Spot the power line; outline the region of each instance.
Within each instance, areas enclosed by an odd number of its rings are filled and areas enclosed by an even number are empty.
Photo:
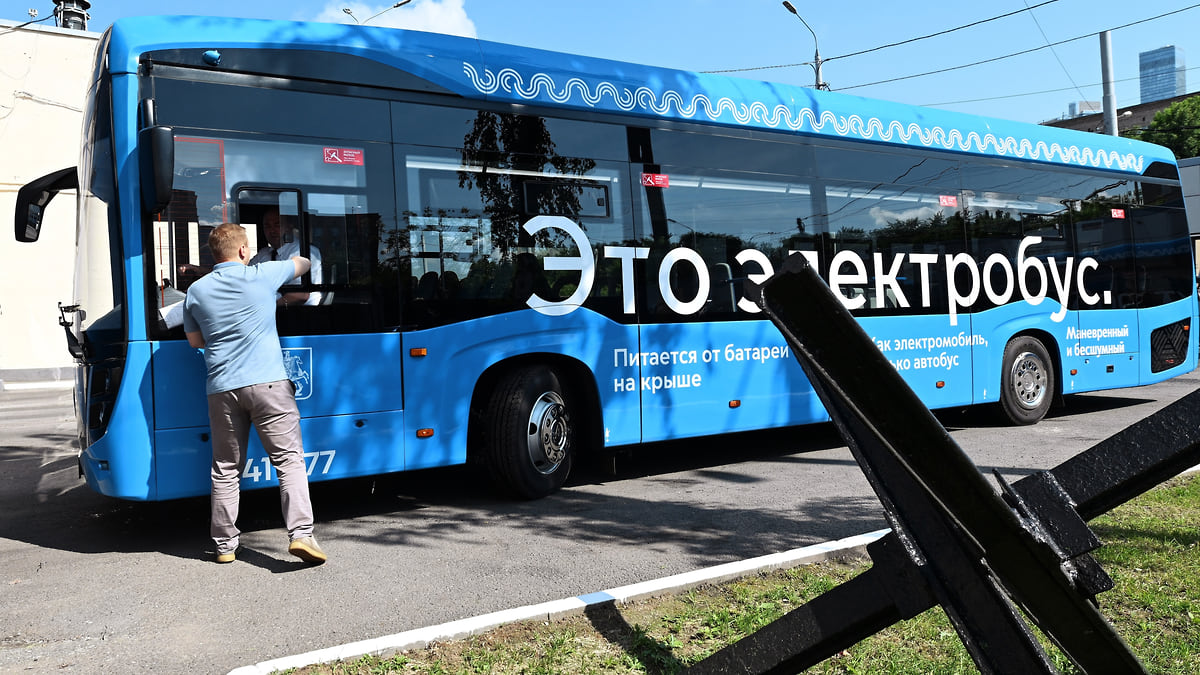
[[[53,13],[41,19],[34,19],[12,27],[0,32],[0,36],[17,31],[29,25],[42,22],[54,18]]]
[[[822,59],[822,63],[838,59],[852,57],[943,35],[1011,16],[1053,3],[1059,0],[1047,0],[1034,6],[1000,15],[922,36],[916,37],[863,50]],[[783,68],[806,65],[811,65],[811,62],[798,63],[730,69],[699,71],[708,74],[718,74]]]
[[[930,38],[939,36],[979,25],[1025,12],[1032,12],[1033,9],[1057,2],[1059,0],[1047,0],[1036,5],[997,16],[926,35],[905,40],[851,53],[830,57],[822,60],[827,61],[861,55]]]
[[[797,63],[779,64],[775,65],[717,70],[705,70],[697,72],[708,74],[724,74],[740,72],[745,72],[774,69],[790,68],[791,67],[812,65],[812,62],[799,62]]]
[[[1060,45],[1096,36],[1105,31],[1097,31],[1091,33],[1034,48],[971,63],[915,74],[844,87],[837,88],[838,91],[842,91],[895,82],[948,72],[1002,60],[1038,51]],[[1115,27],[1107,30],[1113,31],[1152,21],[1200,7],[1200,3],[1177,10]]]
[[[917,104],[923,107],[934,107],[999,100],[1067,91],[1074,89],[1078,91],[1079,87],[1063,87],[1052,89],[980,98],[936,103],[927,103]],[[1139,80],[1141,76],[1135,76],[1116,80],[1115,83],[1127,82]],[[1083,85],[1085,87],[1102,86],[1102,81]],[[1185,69],[1188,72],[1200,70],[1200,66]],[[1086,96],[1080,92],[1081,97]]]
[[[1075,89],[1082,100],[1084,95],[1077,85],[1060,57],[1058,56],[1057,51],[1051,48],[1052,53],[1062,69],[1067,78]],[[1034,22],[1042,36],[1044,41],[1049,45],[1049,39],[1041,25],[1034,14],[1030,11],[1030,17]]]

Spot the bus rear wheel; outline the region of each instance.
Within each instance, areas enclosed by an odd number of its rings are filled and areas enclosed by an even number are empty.
[[[556,371],[546,367],[528,367],[509,372],[499,379],[488,400],[483,421],[485,436],[485,455],[492,479],[503,491],[525,499],[536,499],[557,491],[565,482],[573,463],[577,432],[572,416],[571,395],[562,385]]]
[[[1055,391],[1055,378],[1053,363],[1045,346],[1037,338],[1022,335],[1011,339],[1006,346],[1004,353],[1001,395],[1001,407],[1008,420],[1015,425],[1032,425],[1043,419],[1051,407]]]

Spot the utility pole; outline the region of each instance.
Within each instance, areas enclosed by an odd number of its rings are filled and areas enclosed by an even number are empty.
[[[1116,108],[1114,85],[1113,66],[1111,56],[1111,40],[1110,31],[1102,31],[1100,35],[1100,50],[1102,70],[1103,92],[1103,110],[1105,130],[1108,135],[1119,136]]]

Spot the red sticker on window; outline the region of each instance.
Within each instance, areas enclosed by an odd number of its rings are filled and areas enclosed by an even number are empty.
[[[940,206],[945,207],[958,207],[958,201],[957,196],[951,195],[940,195],[939,200]]]
[[[650,187],[669,188],[669,177],[667,174],[647,173],[641,173],[641,184],[646,187]]]
[[[1125,219],[1125,209],[1111,209],[1112,218],[1117,219]]]
[[[325,147],[323,149],[324,163],[331,164],[343,164],[360,166],[364,165],[364,151],[360,149]]]

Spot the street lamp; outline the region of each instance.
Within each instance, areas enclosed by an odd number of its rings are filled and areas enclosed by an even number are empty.
[[[391,6],[373,15],[364,21],[360,22],[357,19],[350,8],[343,8],[343,12],[355,20],[355,22],[364,25],[368,23],[375,18],[387,12],[407,4],[413,0],[402,0],[397,2]]]
[[[697,235],[695,229],[673,218],[667,218],[667,222],[675,224],[685,228],[691,233],[693,240],[693,248],[696,248],[698,244]],[[680,245],[684,243],[684,235],[680,235]]]
[[[815,50],[813,63],[811,64],[815,72],[815,88],[822,90],[829,90],[828,84],[823,81],[821,73],[821,68],[823,61],[820,55],[817,37],[815,33],[795,8],[788,0],[784,0],[782,4],[787,10],[798,18],[810,32],[813,37]]]

